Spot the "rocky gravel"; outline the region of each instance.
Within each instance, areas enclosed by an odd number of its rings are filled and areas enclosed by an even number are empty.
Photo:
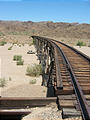
[[[22,119],[24,120],[29,120],[33,118],[34,119],[38,118],[42,120],[54,120],[60,118],[61,118],[61,111],[58,110],[56,105],[50,105],[52,106],[41,107],[37,107],[29,109],[31,110],[31,114],[30,114],[27,116]]]
[[[31,110],[31,113],[23,118],[22,120],[63,120],[62,117],[62,113],[61,115],[62,111],[60,110],[58,110],[57,106],[55,104],[51,104],[45,107],[38,107],[29,109]],[[74,118],[68,118],[64,120],[82,120],[81,117],[78,117]]]

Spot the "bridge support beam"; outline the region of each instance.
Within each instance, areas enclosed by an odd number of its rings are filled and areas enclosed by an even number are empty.
[[[54,49],[49,42],[45,41],[46,40],[41,40],[37,38],[37,40],[35,37],[34,41],[35,39],[35,44],[37,52],[38,59],[40,60],[40,64],[42,65],[42,85],[49,87],[54,87],[55,72],[54,68],[55,64],[54,66],[55,61],[54,56]]]

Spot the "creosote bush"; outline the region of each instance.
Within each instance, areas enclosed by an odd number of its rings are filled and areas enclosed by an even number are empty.
[[[35,43],[37,42],[33,39],[32,43],[33,41],[33,45],[37,44]]]
[[[19,44],[19,47],[21,47],[21,44]]]
[[[22,43],[22,46],[24,46],[24,43]]]
[[[63,42],[64,42],[64,40],[60,40]]]
[[[0,78],[0,87],[4,87],[6,85],[6,81],[5,78]]]
[[[90,44],[87,46],[90,47]]]
[[[17,65],[23,65],[24,64],[24,60],[20,59],[22,60],[18,60],[17,63]]]
[[[14,46],[12,46],[8,48],[8,50],[12,50],[12,47]]]
[[[35,64],[32,66],[28,66],[26,70],[26,73],[27,75],[35,77],[36,76],[40,76],[42,73],[42,69],[41,64],[37,65],[39,64]]]
[[[9,81],[13,80],[11,79],[13,78],[9,77]]]
[[[87,44],[82,41],[78,41],[76,45],[81,47],[82,46],[87,46],[85,45]]]
[[[14,61],[18,61],[22,59],[22,56],[20,55],[14,55],[13,59]]]
[[[2,32],[0,32],[0,36],[4,36],[4,33]]]
[[[21,55],[14,55],[13,60],[16,61],[17,66],[18,65],[23,65],[24,64],[24,60],[23,60]]]
[[[4,46],[7,42],[5,41],[1,41],[0,44],[0,46]]]

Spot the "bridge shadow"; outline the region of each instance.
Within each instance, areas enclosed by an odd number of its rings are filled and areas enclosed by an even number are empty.
[[[0,115],[0,120],[21,120],[22,118],[22,116],[20,115]]]
[[[52,79],[51,81],[48,74],[43,74],[42,77],[43,81],[42,79],[42,86],[48,87],[47,88],[47,93],[46,97],[55,97],[55,90],[53,85],[52,84]]]
[[[47,97],[55,97],[55,93],[54,86],[51,85],[47,87]]]

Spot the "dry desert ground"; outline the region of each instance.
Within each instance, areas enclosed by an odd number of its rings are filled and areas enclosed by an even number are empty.
[[[90,47],[82,46],[83,47],[75,46],[73,47],[80,51],[86,55],[90,57]]]
[[[0,62],[1,60],[0,65],[1,63],[0,69],[1,73],[0,71],[0,76],[1,78],[5,78],[6,82],[6,83],[5,87],[2,87],[1,90],[1,96],[6,97],[16,97],[14,96],[19,97],[46,97],[46,91],[47,91],[46,87],[41,86],[42,77],[41,76],[37,77],[31,77],[26,75],[26,69],[28,65],[31,65],[37,63],[35,64],[39,64],[39,60],[37,58],[36,54],[27,54],[27,51],[30,50],[34,51],[35,53],[35,48],[32,44],[32,46],[27,45],[29,44],[25,44],[25,45],[20,47],[17,45],[13,45],[12,50],[8,50],[9,47],[12,46],[9,42],[8,44],[3,45],[5,46],[0,46]],[[22,55],[22,59],[24,60],[24,65],[16,65],[16,61],[13,61],[13,56],[16,55]],[[36,80],[36,84],[30,84],[30,80],[31,82],[32,80]]]

